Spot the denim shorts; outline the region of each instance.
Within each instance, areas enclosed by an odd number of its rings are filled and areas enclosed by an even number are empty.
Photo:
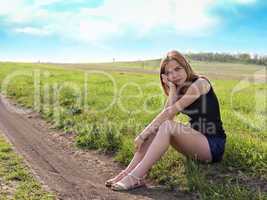
[[[224,152],[225,146],[226,138],[220,136],[214,135],[204,134],[206,137],[208,141],[212,157],[212,163],[219,162],[222,160]]]

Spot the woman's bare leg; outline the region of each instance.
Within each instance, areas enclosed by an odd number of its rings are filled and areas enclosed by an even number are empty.
[[[136,167],[138,163],[142,160],[146,153],[153,140],[155,137],[156,133],[152,134],[148,137],[148,138],[142,145],[140,149],[140,151],[136,151],[133,157],[133,158],[129,164],[126,168],[125,170],[129,173],[130,171]]]
[[[116,182],[123,178],[126,174],[131,172],[143,158],[152,142],[155,136],[156,132],[155,133],[150,135],[147,140],[143,143],[139,151],[136,151],[131,161],[128,166],[124,169],[125,175],[118,174],[118,175],[113,178],[108,180],[107,182],[112,181],[112,182]]]
[[[170,145],[171,144],[180,152],[187,156],[196,157],[200,160],[211,161],[211,155],[207,139],[204,135],[188,126],[186,126],[178,122],[167,120],[161,124],[156,135],[143,158],[132,171],[132,175],[133,174],[138,177],[143,177],[147,172],[151,168],[155,162],[159,160],[161,156],[165,153]],[[126,175],[120,182],[126,185],[131,184],[132,181]]]

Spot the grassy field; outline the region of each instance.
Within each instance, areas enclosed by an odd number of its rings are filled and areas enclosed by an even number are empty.
[[[56,198],[52,194],[45,191],[44,190],[41,185],[37,182],[29,171],[22,159],[22,158],[17,155],[12,149],[10,145],[6,142],[4,137],[0,134],[0,200],[27,200],[31,199],[32,200],[53,200]]]
[[[266,78],[267,74],[261,71],[267,67],[256,65],[250,64],[234,63],[206,62],[194,61],[194,60],[190,62],[195,71],[199,73],[208,75],[214,79],[233,80],[239,80],[245,77],[252,79],[253,77],[261,82],[266,82]],[[153,74],[158,74],[160,61],[159,59],[154,59],[156,60],[152,60],[129,62],[124,62],[102,63],[95,63],[73,64],[63,64],[35,63],[34,65],[37,67],[46,68],[50,68],[55,66],[59,68],[62,68],[70,70],[74,69],[77,70],[87,70],[96,69],[108,71],[120,71],[137,72]],[[9,65],[9,63],[2,63],[2,66]],[[21,65],[26,65],[24,64],[18,64]]]
[[[53,123],[55,128],[62,129],[66,132],[77,132],[76,141],[77,146],[81,148],[99,149],[107,153],[112,153],[117,161],[128,164],[134,152],[133,143],[134,137],[143,130],[162,109],[166,99],[161,88],[157,72],[158,68],[156,60],[144,65],[140,62],[134,63],[118,63],[67,65],[12,63],[0,63],[0,70],[1,92],[14,99],[25,107],[33,108],[41,113],[44,119]],[[266,185],[267,181],[267,104],[267,84],[260,82],[239,81],[247,76],[252,77],[258,71],[263,70],[262,66],[235,64],[191,62],[195,71],[209,76],[220,102],[222,119],[227,136],[226,150],[224,159],[220,164],[206,165],[187,159],[170,148],[166,155],[151,169],[149,176],[160,183],[176,189],[198,192],[202,199],[267,199]],[[187,124],[188,120],[186,116],[179,115],[175,118]],[[92,72],[93,69],[103,71],[99,73],[91,73],[87,76],[85,72]]]
[[[251,64],[233,63],[208,62],[204,62],[196,61],[192,60],[190,63],[197,73],[205,74],[217,79],[235,79],[233,80],[240,79],[247,77],[251,78],[253,76],[261,80],[263,79],[263,72],[260,70],[264,69],[264,66],[255,65]],[[95,68],[107,70],[120,70],[127,69],[132,71],[137,71],[142,70],[142,72],[158,73],[159,71],[160,60],[156,59],[154,60],[141,61],[131,62],[123,62],[103,63],[89,64],[91,63],[85,64],[56,64],[58,66],[66,68],[70,68],[83,69],[83,70]],[[261,74],[256,73],[257,71]],[[266,78],[266,73],[265,76]]]

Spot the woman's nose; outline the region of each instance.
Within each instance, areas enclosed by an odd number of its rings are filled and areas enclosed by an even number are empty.
[[[172,78],[177,79],[178,77],[178,75],[177,74],[173,74],[172,77]]]

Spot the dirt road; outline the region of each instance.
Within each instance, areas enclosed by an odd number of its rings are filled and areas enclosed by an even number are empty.
[[[161,187],[156,187],[148,184],[147,188],[142,188],[127,192],[115,192],[105,187],[104,182],[122,169],[119,165],[112,161],[112,158],[100,154],[95,151],[85,151],[77,149],[73,144],[74,134],[63,134],[50,128],[48,123],[42,120],[38,114],[33,112],[25,114],[20,114],[12,112],[5,106],[3,99],[0,98],[0,129],[14,146],[15,150],[24,157],[26,163],[37,178],[47,189],[52,191],[57,194],[58,199],[71,200],[117,200],[121,199],[125,200],[134,199],[193,199],[193,195],[177,192],[169,192],[165,189]]]

